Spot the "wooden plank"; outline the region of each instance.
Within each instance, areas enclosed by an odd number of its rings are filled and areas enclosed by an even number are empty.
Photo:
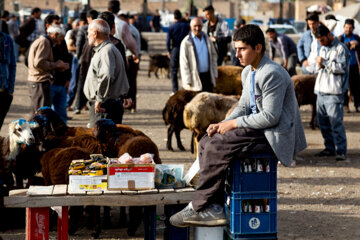
[[[104,189],[103,194],[108,195],[115,195],[113,194],[121,195],[122,193],[122,191],[120,190],[105,190]]]
[[[21,196],[19,195],[24,196],[27,194],[28,190],[29,189],[14,189],[16,190],[12,190],[9,192],[9,196]]]
[[[136,190],[122,190],[122,194],[127,195],[137,195],[138,193],[138,191]]]
[[[179,193],[184,192],[192,192],[196,191],[195,188],[191,187],[188,187],[184,188],[175,189],[174,188],[175,192]]]
[[[27,193],[28,196],[48,196],[52,195],[53,190],[54,186],[52,185],[50,186],[30,186],[30,187]]]
[[[66,184],[63,184],[59,185],[55,185],[53,191],[52,195],[55,196],[57,196],[66,195],[67,191],[67,186]]]
[[[72,195],[86,195],[86,191],[84,190],[73,190],[69,188],[68,187],[67,194]]]
[[[148,190],[139,190],[138,193],[139,195],[146,194],[157,194],[158,193],[158,189],[152,189]]]
[[[91,195],[89,196],[94,195],[102,195],[103,193],[103,191],[101,190],[95,190],[93,191],[88,191],[87,190],[86,195]]]
[[[159,193],[172,193],[176,191],[172,188],[168,189],[159,189]]]
[[[55,196],[49,196],[45,197],[33,196],[32,197],[24,196],[4,197],[4,203],[5,207],[13,208],[18,207],[38,207],[61,206],[81,206],[85,205],[102,206],[145,206],[156,205],[179,204],[186,203],[190,202],[193,198],[195,192],[187,192],[177,193],[174,192],[170,193],[165,193],[147,194],[143,197],[140,195],[112,195],[114,194],[106,195],[77,195]]]

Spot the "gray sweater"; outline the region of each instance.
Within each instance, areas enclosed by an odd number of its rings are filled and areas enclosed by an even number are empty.
[[[124,64],[123,59],[120,53],[116,47],[112,44],[110,40],[107,40],[102,43],[94,48],[94,54],[91,61],[86,78],[84,88],[84,93],[89,101],[96,101],[103,102],[109,99],[116,99],[127,94],[129,89],[129,85]]]
[[[242,95],[239,101],[238,105],[226,120],[236,119],[238,128],[245,127],[264,131],[265,136],[277,157],[285,166],[289,166],[294,155],[298,152],[306,148],[306,140],[300,116],[299,109],[295,95],[293,84],[289,75],[283,67],[272,61],[264,54],[256,70],[255,81],[255,99],[257,110],[257,114],[251,114],[249,93],[250,85],[251,66],[248,66],[242,71],[243,87]]]

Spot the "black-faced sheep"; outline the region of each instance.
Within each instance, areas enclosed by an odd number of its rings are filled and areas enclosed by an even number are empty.
[[[183,151],[185,150],[184,146],[182,145],[181,140],[180,134],[181,130],[185,128],[183,117],[183,111],[186,104],[190,102],[192,98],[199,92],[184,90],[179,90],[172,96],[168,100],[162,112],[163,119],[165,123],[165,125],[169,125],[167,133],[167,149],[173,152],[172,143],[172,136],[174,132],[175,134],[178,148]]]
[[[227,95],[239,95],[239,97],[242,93],[242,87],[241,74],[243,69],[242,67],[234,66],[219,66],[218,69],[218,76],[216,80],[216,85],[214,89],[214,93],[217,93]]]
[[[292,76],[292,79],[294,86],[296,96],[299,106],[304,105],[310,104],[312,107],[312,114],[310,124],[310,128],[315,129],[317,125],[316,116],[316,101],[317,97],[314,93],[314,88],[316,80],[316,75],[294,75],[296,76]]]

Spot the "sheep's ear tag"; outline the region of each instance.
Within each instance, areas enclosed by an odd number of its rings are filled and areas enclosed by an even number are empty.
[[[33,129],[40,126],[39,125],[37,122],[31,121],[33,122],[29,122],[30,128]]]
[[[40,107],[38,110],[38,111],[43,110],[45,110],[52,109],[48,106],[42,106],[44,107]]]

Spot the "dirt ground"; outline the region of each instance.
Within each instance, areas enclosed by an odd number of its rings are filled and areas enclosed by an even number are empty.
[[[344,120],[348,143],[348,159],[343,162],[338,162],[333,158],[315,158],[314,154],[323,149],[323,140],[319,130],[309,130],[309,123],[311,111],[309,106],[301,106],[301,113],[307,141],[309,147],[298,155],[297,166],[291,169],[278,165],[278,215],[277,222],[279,240],[313,240],[334,239],[338,240],[353,239],[360,239],[360,154],[360,140],[359,136],[360,122],[360,113],[345,113]],[[123,123],[146,133],[157,145],[160,151],[160,157],[164,163],[184,163],[187,169],[193,161],[193,156],[189,150],[191,133],[187,130],[183,130],[181,134],[186,151],[182,152],[178,150],[171,152],[166,150],[167,128],[164,124],[161,113],[171,91],[171,79],[164,78],[156,79],[153,74],[151,78],[147,78],[148,58],[144,56],[138,76],[138,108],[136,113],[125,112]],[[18,65],[14,100],[1,131],[1,136],[7,136],[7,125],[11,120],[19,118],[27,118],[29,110],[29,99],[26,80],[27,68],[21,63]],[[136,238],[128,238],[122,229],[103,230],[100,239],[142,239],[142,229],[138,231]],[[83,112],[79,115],[69,114],[73,119],[67,123],[71,126],[85,126],[88,121],[88,112]],[[24,229],[17,229],[0,234],[5,239],[24,239]],[[90,232],[84,227],[76,237],[70,237],[70,239],[90,239]],[[158,235],[160,240],[163,232],[159,230]],[[176,149],[175,138],[172,145]],[[51,238],[56,239],[54,231]]]

